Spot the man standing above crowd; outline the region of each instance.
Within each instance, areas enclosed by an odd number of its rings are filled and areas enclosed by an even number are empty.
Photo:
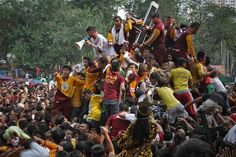
[[[194,49],[192,36],[198,32],[200,27],[200,24],[197,22],[193,22],[190,26],[190,28],[183,32],[176,41],[175,43],[173,55],[174,55],[175,62],[179,57],[185,58],[187,61],[187,70],[188,68],[191,72],[193,69],[193,63],[195,59],[196,55],[195,54],[195,49]]]
[[[113,47],[113,46],[108,44],[108,40],[102,35],[97,32],[96,27],[92,26],[89,26],[86,30],[87,34],[91,37],[90,40],[87,41],[87,44],[93,47],[93,51],[99,56],[105,56],[114,57],[115,53],[115,51]]]
[[[72,118],[70,116],[72,108],[71,104],[71,100],[73,96],[74,91],[73,88],[75,86],[79,86],[84,84],[84,80],[80,80],[72,76],[69,76],[69,75],[71,71],[71,67],[67,65],[64,65],[62,69],[62,75],[55,73],[54,76],[57,83],[57,91],[54,98],[54,108],[63,113],[67,119],[68,119]]]
[[[165,29],[164,25],[161,20],[159,15],[158,14],[154,14],[152,17],[152,22],[155,24],[153,28],[146,26],[145,29],[153,31],[150,37],[144,43],[140,45],[140,48],[143,49],[144,47],[149,45],[153,47],[153,52],[151,52],[153,55],[155,59],[159,64],[159,65],[163,65],[162,64],[163,59],[166,54],[165,33],[164,35],[164,31]]]
[[[165,23],[166,35],[166,40],[165,38],[168,55],[170,52],[171,54],[175,41],[174,39],[177,37],[177,31],[175,27],[176,21],[175,23],[175,19],[171,16],[167,16]]]
[[[184,105],[185,105],[188,103],[193,101],[193,98],[191,93],[189,90],[189,85],[191,88],[192,84],[192,76],[190,71],[186,69],[185,70],[186,64],[186,60],[183,58],[178,58],[177,63],[177,68],[171,70],[170,75],[171,73],[170,80],[170,81],[175,90],[174,96]],[[191,105],[189,105],[186,109],[190,116],[195,117],[197,112],[196,106],[193,104]]]
[[[117,55],[120,56],[120,52],[123,45],[126,40],[127,36],[127,32],[132,29],[132,22],[130,18],[129,20],[128,18],[127,23],[125,26],[122,22],[122,20],[120,16],[116,16],[113,18],[114,24],[114,25],[110,31],[108,33],[108,41],[110,46],[113,46]]]
[[[120,67],[120,63],[118,59],[116,59],[111,62],[111,71],[107,73],[106,72],[106,76],[104,86],[104,94],[103,101],[104,113],[102,114],[105,114],[104,119],[106,119],[110,116],[114,114],[119,112],[119,102],[121,102],[125,89],[125,80],[119,73]]]
[[[194,66],[193,72],[192,73],[193,79],[193,83],[195,86],[199,86],[202,82],[203,84],[203,78],[207,76],[209,76],[214,72],[212,71],[208,72],[204,70],[204,66],[206,55],[207,54],[203,51],[199,51],[197,54],[197,61],[195,65]]]

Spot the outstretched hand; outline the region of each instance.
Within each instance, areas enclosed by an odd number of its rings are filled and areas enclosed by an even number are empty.
[[[219,151],[219,153],[215,156],[218,157],[236,157],[236,149],[235,148],[231,150],[229,150],[231,149],[227,147],[223,149],[221,147]]]
[[[108,129],[106,127],[102,127],[101,125],[101,131],[102,135],[105,135],[103,136],[108,135]]]

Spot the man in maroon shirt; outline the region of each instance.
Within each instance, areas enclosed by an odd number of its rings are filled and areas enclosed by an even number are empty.
[[[160,18],[159,14],[156,14],[152,15],[152,21],[154,24],[154,26],[152,27],[146,26],[145,29],[152,32],[150,36],[144,43],[140,45],[140,49],[142,49],[147,46],[151,46],[152,47],[152,51],[151,52],[155,58],[159,65],[163,65],[162,64],[164,57],[166,54],[167,53],[165,41],[165,34],[164,32],[165,28],[163,23],[161,19]]]
[[[109,135],[112,140],[116,139],[116,138],[119,134],[121,131],[125,131],[129,125],[130,123],[130,122],[120,117],[119,115],[123,113],[123,112],[127,112],[128,110],[128,104],[124,103],[120,103],[119,107],[120,111],[120,112],[113,115],[109,117],[106,123],[105,127],[108,129],[110,129],[110,131]]]
[[[127,129],[130,123],[130,121],[124,119],[119,116],[120,114],[124,114],[125,111],[125,114],[128,110],[128,104],[126,103],[120,103],[119,108],[120,112],[113,115],[109,117],[106,123],[105,127],[109,130],[110,130],[109,136],[112,141],[113,145],[114,145],[115,151],[117,154],[121,151],[119,147],[117,145],[117,140],[119,137],[120,133],[121,133]]]
[[[119,74],[120,66],[120,61],[117,59],[116,59],[111,62],[111,71],[106,73],[106,76],[104,84],[104,90],[103,105],[104,111],[103,111],[105,115],[105,120],[112,115],[119,112],[119,102],[121,102],[125,88],[125,79]]]
[[[187,69],[191,71],[193,70],[193,63],[195,59],[195,50],[193,45],[193,41],[192,39],[194,34],[195,34],[199,31],[200,25],[198,22],[193,22],[190,26],[190,28],[183,32],[176,41],[174,46],[173,53],[174,60],[177,61],[178,58],[182,58],[186,59],[187,63]]]

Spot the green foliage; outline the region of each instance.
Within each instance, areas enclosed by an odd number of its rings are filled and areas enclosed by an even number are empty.
[[[225,49],[230,50],[235,53],[236,35],[236,23],[234,19],[236,18],[236,13],[234,9],[228,7],[216,5],[217,4],[208,4],[203,7],[201,12],[198,15],[199,18],[201,15],[201,28],[196,38],[196,45],[198,49],[205,49],[212,58],[215,63],[220,63],[221,61],[220,50],[221,52],[221,41]]]
[[[15,55],[17,59],[17,65],[26,68],[33,68],[39,65],[41,67],[48,68],[50,65],[70,63],[76,63],[81,59],[81,55],[84,55],[88,52],[80,52],[75,46],[75,42],[84,38],[86,26],[95,25],[99,28],[102,28],[101,17],[99,14],[95,15],[91,14],[90,10],[77,8],[74,8],[64,0],[26,0],[22,1],[12,0],[5,0],[1,1],[0,10],[0,31],[1,57],[5,58],[7,53],[11,53]]]
[[[33,68],[37,66],[44,68],[52,67],[57,64],[74,63],[79,62],[82,56],[91,56],[90,49],[85,47],[81,53],[75,46],[75,42],[81,40],[84,36],[86,27],[92,25],[96,26],[99,32],[106,36],[108,30],[112,25],[112,18],[120,8],[124,8],[136,17],[144,17],[149,5],[152,0],[101,0],[97,1],[93,0],[10,0],[0,0],[0,58],[6,59],[7,53],[12,53],[17,57],[16,65],[27,68]],[[201,29],[194,38],[197,49],[205,49],[213,58],[215,63],[220,63],[220,44],[223,43],[224,47],[232,53],[236,53],[236,11],[228,7],[220,6],[211,3],[202,5],[199,0],[192,1],[190,0],[155,0],[159,5],[159,13],[164,19],[166,15],[171,15],[176,19],[177,24],[184,23],[189,24],[194,21],[201,22]]]

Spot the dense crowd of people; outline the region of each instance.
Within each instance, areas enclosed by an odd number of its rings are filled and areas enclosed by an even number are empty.
[[[218,77],[217,69],[212,69],[210,59],[205,51],[201,50],[196,53],[193,44],[192,37],[200,28],[200,23],[194,22],[189,26],[181,23],[178,27],[173,17],[168,16],[163,23],[158,14],[152,16],[153,25],[143,27],[149,36],[144,43],[136,44],[137,32],[136,27],[142,25],[142,20],[133,18],[128,14],[125,22],[118,16],[113,17],[114,25],[108,33],[107,38],[97,32],[95,26],[90,26],[85,30],[88,36],[84,39],[88,45],[92,47],[96,55],[95,59],[87,57],[83,57],[83,63],[77,65],[72,68],[68,65],[63,66],[61,71],[56,71],[52,74],[55,78],[48,84],[30,86],[23,81],[2,81],[0,85],[0,156],[5,157],[15,156],[26,157],[116,157],[230,157],[236,157],[236,84],[229,86],[225,86]]]

